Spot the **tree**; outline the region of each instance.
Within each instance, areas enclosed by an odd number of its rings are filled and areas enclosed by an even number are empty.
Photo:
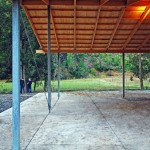
[[[140,85],[141,89],[144,89],[143,79],[147,79],[150,75],[150,54],[146,54],[147,53],[143,54],[130,54],[129,57],[129,62],[130,66],[129,69],[134,75],[140,79]]]
[[[0,79],[11,78],[11,65],[12,65],[11,61],[12,59],[11,55],[12,43],[11,45],[12,37],[11,20],[11,5],[8,1],[0,0],[0,15],[1,13],[0,18]],[[6,23],[7,21],[7,25]]]

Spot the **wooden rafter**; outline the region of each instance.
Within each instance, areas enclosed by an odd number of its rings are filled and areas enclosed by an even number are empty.
[[[58,52],[71,53],[122,53],[122,52],[126,53],[130,52],[141,53],[145,52],[150,53],[149,42],[150,34],[149,36],[150,15],[149,11],[146,12],[147,7],[150,7],[150,5],[140,5],[140,8],[138,4],[145,4],[145,1],[137,2],[133,0],[96,0],[32,0],[22,0],[22,6],[25,7],[28,14],[28,18],[38,41],[40,45],[42,50],[46,53],[48,49],[47,26],[48,28],[47,19],[47,1],[49,1],[52,9],[51,20],[51,52],[53,53]],[[41,50],[36,52],[42,52]]]
[[[53,16],[52,14],[52,10],[50,14],[51,14],[51,19],[53,27],[55,37],[57,45],[58,51],[59,49],[59,45],[58,38],[56,33],[56,29]]]
[[[101,6],[107,3],[109,0],[100,0],[100,4]]]
[[[123,45],[122,49],[125,49],[128,44],[134,35],[141,25],[145,19],[147,15],[148,15],[150,11],[150,7],[147,7],[141,16],[140,20],[138,22],[135,26],[131,33],[130,34],[124,45]]]
[[[76,48],[76,0],[74,0],[74,51]]]
[[[123,17],[125,10],[125,8],[123,8],[121,12],[120,17],[119,17],[116,25],[114,29],[111,37],[109,41],[108,45],[106,49],[108,50],[111,44],[117,30],[121,21],[121,20]]]
[[[144,40],[140,46],[139,45],[138,50],[142,49],[142,47],[144,47],[150,39],[150,33]]]
[[[94,29],[93,36],[91,44],[91,50],[92,50],[94,42],[95,37],[98,24],[100,14],[101,8],[101,6],[99,6],[98,12],[96,20],[95,28]]]
[[[49,0],[42,0],[47,6],[49,4]]]
[[[100,0],[100,5],[98,9],[98,12],[97,16],[94,30],[91,44],[91,51],[93,47],[93,46],[96,33],[97,28],[100,15],[101,7],[102,6],[110,0]]]
[[[141,0],[126,0],[126,3],[127,5],[131,5],[140,1]]]
[[[24,6],[23,5],[23,10],[24,10],[27,17],[29,21],[31,26],[32,26],[34,34],[36,35],[37,39],[38,42],[41,48],[42,48],[42,44],[38,37],[38,35],[34,25],[31,18],[29,13],[26,7]]]
[[[105,0],[100,0],[102,1],[99,2],[98,0],[85,0],[87,1],[82,0],[78,0],[77,3],[77,5],[92,6],[99,6],[97,5],[102,4],[103,1],[104,1],[104,5],[105,4]],[[22,0],[22,4],[25,5],[46,5],[48,0]],[[74,0],[50,0],[50,5],[72,5],[74,4]],[[110,1],[105,5],[109,6],[124,6],[126,5],[124,1],[116,0],[112,0]],[[137,5],[141,6],[150,6],[149,1],[144,1],[143,3],[143,1],[138,3],[138,0],[132,0],[128,0],[128,4],[130,5],[135,3]],[[137,4],[135,2],[137,1]]]

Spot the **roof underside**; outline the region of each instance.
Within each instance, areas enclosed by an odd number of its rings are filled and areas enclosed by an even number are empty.
[[[51,52],[76,53],[95,53],[108,52],[112,53],[133,52],[137,53],[141,52],[143,53],[150,52],[150,0],[63,0],[50,0],[51,10]],[[48,22],[47,15],[48,17],[47,8],[48,0],[22,0],[21,3],[24,9],[41,48],[42,50],[46,52],[48,48]]]

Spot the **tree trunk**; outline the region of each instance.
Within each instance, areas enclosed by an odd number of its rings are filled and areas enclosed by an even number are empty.
[[[44,89],[43,89],[45,93],[47,90],[47,79],[44,79]]]
[[[142,54],[139,54],[139,73],[140,85],[140,89],[143,90],[144,90],[143,78],[142,73],[142,61],[141,57],[142,59]]]
[[[26,93],[27,93],[27,89],[26,76],[25,72],[26,68],[25,64],[24,66],[23,64],[23,76],[25,84],[24,91]]]
[[[34,81],[34,93],[36,90],[36,85],[37,81]]]

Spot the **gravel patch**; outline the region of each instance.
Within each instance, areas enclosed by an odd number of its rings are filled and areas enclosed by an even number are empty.
[[[0,94],[0,113],[12,107],[12,94]],[[21,94],[21,102],[26,100],[31,97],[35,95],[35,93],[28,93],[26,94]]]

